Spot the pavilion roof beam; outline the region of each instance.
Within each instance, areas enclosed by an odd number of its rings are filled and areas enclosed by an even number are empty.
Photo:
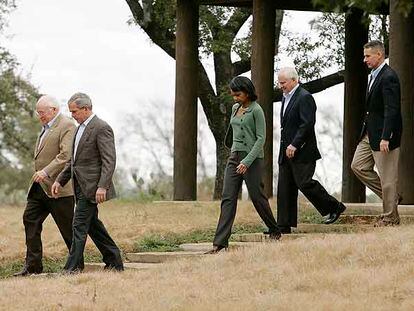
[[[274,8],[280,10],[308,11],[314,11],[321,12],[325,10],[319,6],[315,7],[311,0],[294,0],[296,1],[288,0],[278,0],[274,2]],[[199,4],[204,5],[227,6],[234,7],[252,7],[253,0],[199,0]],[[374,12],[370,12],[370,14],[389,14],[389,10],[388,5],[384,5],[383,2],[380,7]],[[343,12],[347,11],[344,7]]]

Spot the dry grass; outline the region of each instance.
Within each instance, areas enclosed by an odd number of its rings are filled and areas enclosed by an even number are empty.
[[[131,251],[136,241],[146,235],[153,233],[165,233],[169,232],[180,233],[195,229],[215,228],[219,213],[219,202],[190,203],[150,203],[146,204],[130,203],[123,204],[114,201],[106,203],[99,208],[99,216],[118,245],[126,252]],[[25,252],[24,229],[22,218],[24,207],[0,207],[0,265],[6,261],[14,260],[24,257]],[[44,225],[42,242],[43,240],[44,256],[66,256],[67,250],[50,215]],[[250,202],[240,202],[235,223],[260,223],[260,219]],[[87,250],[96,250],[92,243],[88,240]]]
[[[386,228],[363,234],[329,234],[316,237],[309,234],[306,238],[267,244],[260,244],[256,247],[195,259],[163,264],[153,270],[139,271],[127,271],[123,273],[87,273],[77,276],[39,277],[0,280],[0,310],[231,310],[414,310],[414,226],[402,226],[397,228]],[[196,228],[215,226],[218,212],[217,203],[213,203],[209,206],[195,206],[187,203],[169,206],[157,204],[121,206],[107,205],[102,210],[102,218],[117,241],[127,249],[131,244],[130,240],[150,232],[170,231],[181,232]],[[3,258],[16,258],[23,254],[23,229],[20,219],[22,209],[0,208],[0,251]],[[64,249],[53,225],[47,223],[45,230],[45,248],[49,248],[48,252],[61,253]],[[252,222],[258,219],[250,205],[246,204],[238,211],[238,222]]]
[[[140,271],[128,271],[121,274],[111,273],[93,273],[67,277],[16,279],[0,281],[0,309],[64,310],[277,310],[414,310],[414,226],[407,227],[382,229],[367,234],[331,235],[317,238],[310,236],[303,239],[271,244],[259,245],[253,248],[190,260],[186,260],[162,265],[154,270]]]

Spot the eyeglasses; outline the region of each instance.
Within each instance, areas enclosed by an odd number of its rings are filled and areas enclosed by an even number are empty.
[[[56,108],[50,107],[45,110],[36,110],[35,112],[37,116],[44,116],[48,111],[52,109],[54,110]]]

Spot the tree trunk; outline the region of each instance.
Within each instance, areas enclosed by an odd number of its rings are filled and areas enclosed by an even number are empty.
[[[399,190],[403,198],[402,204],[414,204],[414,179],[412,175],[412,169],[414,165],[414,146],[413,142],[414,132],[414,92],[413,88],[414,82],[414,10],[406,18],[399,12],[397,7],[399,1],[395,0],[390,0],[390,65],[397,73],[399,77],[401,86],[401,109],[403,121],[403,128],[400,155],[399,170]]]
[[[173,194],[174,200],[197,200],[197,98],[198,76],[198,22],[199,18],[198,13],[198,4],[184,0],[179,0],[177,3],[177,22],[176,45],[176,85],[174,119],[174,174],[173,178],[174,192]]]
[[[351,164],[360,133],[365,112],[365,96],[367,81],[367,73],[365,65],[362,60],[363,46],[368,41],[368,27],[361,21],[363,12],[359,10],[353,10],[351,14],[347,14],[345,22],[345,83],[344,106],[343,137],[342,187],[342,202],[365,202],[365,187],[354,174],[351,169]]]
[[[222,141],[220,142],[216,141],[216,174],[215,183],[214,187],[213,200],[217,200],[221,199],[224,179],[224,173],[227,161],[228,158],[230,153],[229,150],[224,145]]]

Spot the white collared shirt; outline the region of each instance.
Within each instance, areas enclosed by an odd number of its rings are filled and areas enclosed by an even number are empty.
[[[281,115],[284,115],[287,107],[293,95],[299,86],[299,82],[289,93],[285,94],[283,94],[284,99],[285,98],[283,114]]]
[[[54,123],[56,119],[60,114],[59,112],[52,120],[47,123],[48,124],[43,125],[43,129],[41,133],[41,135],[39,139],[38,147],[37,148],[39,149],[41,145],[43,140],[46,136],[50,129]]]
[[[372,70],[370,74],[369,80],[367,81],[371,82],[369,84],[369,88],[367,89],[371,90],[371,88],[375,80],[379,73],[385,65],[386,63],[385,61],[375,69]]]
[[[92,114],[91,116],[87,118],[84,122],[80,124],[78,129],[76,133],[75,141],[74,146],[73,159],[75,160],[77,150],[79,142],[85,130],[85,129],[91,120],[95,115],[96,114]]]

